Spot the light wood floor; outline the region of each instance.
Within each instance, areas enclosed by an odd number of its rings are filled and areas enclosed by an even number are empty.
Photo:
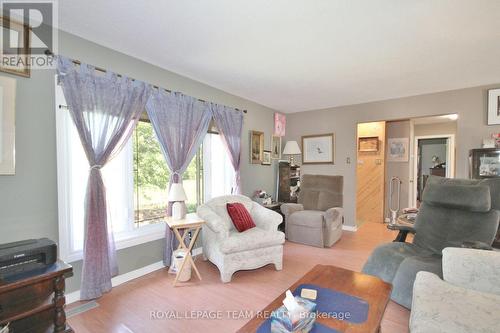
[[[119,286],[98,300],[100,306],[69,319],[70,324],[77,333],[89,333],[196,332],[234,332],[246,322],[245,311],[257,311],[263,308],[289,286],[317,264],[328,264],[359,271],[374,247],[378,244],[394,240],[395,234],[387,230],[383,224],[366,223],[356,232],[345,232],[341,240],[330,249],[317,248],[286,242],[284,249],[284,263],[282,271],[275,271],[274,266],[270,265],[253,271],[242,271],[234,274],[232,282],[228,284],[221,283],[217,269],[213,264],[197,259],[197,265],[204,280],[198,282],[193,276],[192,282],[172,288],[173,276],[163,269]],[[382,333],[403,333],[408,332],[409,311],[391,301],[386,311],[382,324]],[[151,319],[151,311],[175,312],[198,311],[214,311],[204,315],[220,315],[221,319]],[[231,311],[233,315],[228,315],[226,311]]]

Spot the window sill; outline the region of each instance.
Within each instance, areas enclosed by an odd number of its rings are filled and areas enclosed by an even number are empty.
[[[115,244],[116,250],[120,250],[131,247],[143,244],[157,240],[165,238],[165,231],[166,223],[157,223],[159,224],[150,225],[142,227],[132,231],[122,232],[115,235]],[[83,260],[83,251],[78,251],[73,253],[65,254],[61,253],[61,256],[64,261],[71,263],[77,261]]]

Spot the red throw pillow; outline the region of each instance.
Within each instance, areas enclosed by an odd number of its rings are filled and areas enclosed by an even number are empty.
[[[256,226],[253,220],[248,211],[242,203],[227,203],[226,205],[227,211],[236,229],[240,232],[250,229]]]

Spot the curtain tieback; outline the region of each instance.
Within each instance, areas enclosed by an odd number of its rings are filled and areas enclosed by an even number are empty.
[[[94,165],[90,167],[89,170],[90,171],[94,169],[96,169],[100,170],[102,167],[102,165]]]

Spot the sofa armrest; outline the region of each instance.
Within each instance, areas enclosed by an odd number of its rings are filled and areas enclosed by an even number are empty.
[[[253,203],[253,206],[251,211],[251,215],[257,227],[269,231],[276,231],[283,220],[283,218],[280,214],[276,212],[266,208],[257,203]]]
[[[328,224],[333,224],[338,225],[343,223],[344,212],[343,208],[339,207],[334,207],[327,210],[326,211],[324,215],[325,221]]]
[[[443,249],[443,277],[445,281],[465,288],[483,292],[492,293],[500,295],[500,252],[474,249],[460,248],[449,248]]]
[[[280,208],[281,212],[285,215],[285,220],[288,220],[290,215],[298,211],[304,210],[304,208],[302,204],[290,203],[283,203]]]
[[[221,217],[208,207],[203,205],[197,208],[197,215],[206,222],[206,226],[213,232],[217,235],[218,238],[227,238],[229,234],[229,230],[224,222]]]

